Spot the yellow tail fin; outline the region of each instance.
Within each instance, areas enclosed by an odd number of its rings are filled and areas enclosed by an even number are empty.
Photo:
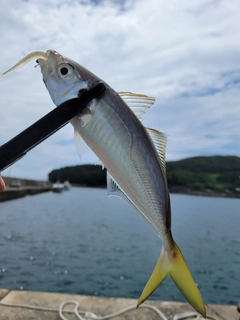
[[[161,253],[153,272],[140,297],[137,306],[141,304],[151,295],[164,279],[168,275],[170,275],[178,288],[186,299],[195,309],[198,312],[204,317],[206,317],[206,313],[205,306],[200,293],[194,281],[188,268],[181,252],[175,242],[173,242],[173,246],[171,251],[167,251],[163,245]]]

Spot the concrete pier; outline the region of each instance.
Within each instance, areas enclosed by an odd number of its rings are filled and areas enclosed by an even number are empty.
[[[78,295],[36,292],[24,291],[9,291],[5,289],[0,290],[0,320],[16,320],[14,319],[35,320],[61,320],[58,314],[59,306],[65,301],[75,301],[79,303],[79,309],[83,311],[93,312],[96,316],[105,316],[114,313],[131,306],[136,306],[137,300],[133,299],[119,298],[112,298]],[[193,308],[188,303],[156,301],[148,300],[145,304],[153,306],[159,309],[165,316],[168,320],[172,320],[174,315],[186,312],[194,312]],[[239,320],[239,314],[237,310],[237,306],[215,305],[207,305],[207,314],[214,317],[219,320]],[[144,308],[135,309],[114,318],[118,320],[141,320],[152,319],[157,320],[161,319],[157,313],[150,309]],[[68,313],[64,313],[64,315],[68,320],[77,319],[75,315]],[[68,304],[64,310],[73,310],[74,306]],[[41,308],[52,308],[57,311],[44,310],[41,310]],[[197,318],[196,317],[192,316],[184,319],[192,320]],[[31,307],[32,306],[38,307],[39,309]],[[25,308],[28,304],[29,308]],[[83,314],[83,318],[87,318]]]
[[[27,187],[11,188],[8,188],[2,192],[0,192],[0,202],[11,200],[19,198],[24,197],[27,195],[33,195],[45,192],[52,190],[52,188],[50,187],[38,187],[31,186]]]
[[[3,177],[4,180],[7,187],[3,192],[0,192],[0,202],[19,198],[24,197],[27,195],[33,195],[45,192],[52,190],[52,186],[46,181],[41,181],[29,180],[27,179]],[[15,182],[15,187],[14,185]]]

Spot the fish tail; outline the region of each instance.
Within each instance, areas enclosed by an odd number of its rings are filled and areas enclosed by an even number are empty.
[[[206,311],[204,303],[200,293],[195,283],[189,270],[182,254],[176,243],[172,239],[172,249],[168,251],[163,245],[159,258],[152,274],[141,295],[138,302],[137,306],[141,305],[155,290],[161,283],[167,275],[170,275],[178,288],[186,299],[193,307],[196,311],[200,313],[206,319]]]

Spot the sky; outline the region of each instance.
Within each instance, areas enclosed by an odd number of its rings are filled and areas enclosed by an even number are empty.
[[[166,133],[168,138],[166,156],[167,162],[195,156],[228,155],[240,156],[240,0],[128,0],[124,1],[57,0],[2,0],[0,14],[1,53],[0,66],[1,74],[30,52],[54,50],[86,67],[109,84],[116,91],[130,91],[155,97],[156,103],[145,113],[143,124]],[[42,81],[42,76],[39,67],[35,68],[36,63],[32,61],[8,76],[0,78],[0,145],[12,138],[55,107]],[[69,124],[32,150],[19,161],[1,173],[6,176],[46,180],[50,171],[56,168],[87,163],[97,163],[97,158],[90,149],[84,151],[80,159],[75,149],[72,126]]]

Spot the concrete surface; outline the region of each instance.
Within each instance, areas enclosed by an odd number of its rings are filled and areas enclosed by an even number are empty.
[[[44,311],[29,309],[22,307],[25,305],[54,308],[58,310],[61,303],[65,301],[74,300],[78,302],[80,306],[80,310],[92,312],[98,316],[104,316],[116,312],[133,305],[136,306],[137,300],[133,299],[117,298],[111,298],[91,296],[64,294],[50,293],[23,291],[9,291],[5,289],[0,289],[0,320],[13,320],[17,319],[21,320],[38,320],[42,319],[49,320],[61,320],[57,311]],[[144,304],[149,304],[155,306],[164,313],[168,320],[172,320],[174,315],[187,311],[194,312],[194,311],[188,303],[153,301],[149,300]],[[239,314],[236,306],[207,305],[207,314],[215,317],[220,320],[239,320]],[[158,320],[161,318],[152,310],[144,308],[139,308],[128,312],[123,315],[115,317],[116,320],[144,320],[149,319]],[[64,315],[67,319],[72,320],[76,319],[75,315],[65,313]],[[64,309],[73,310],[73,305],[69,305]],[[4,304],[15,304],[17,307],[1,305]],[[189,317],[188,320],[197,319],[194,317]]]
[[[15,199],[24,197],[28,195],[33,195],[45,192],[51,191],[53,189],[50,187],[42,187],[32,186],[34,187],[29,187],[11,188],[7,187],[7,189],[2,192],[0,192],[0,202],[7,201]]]

